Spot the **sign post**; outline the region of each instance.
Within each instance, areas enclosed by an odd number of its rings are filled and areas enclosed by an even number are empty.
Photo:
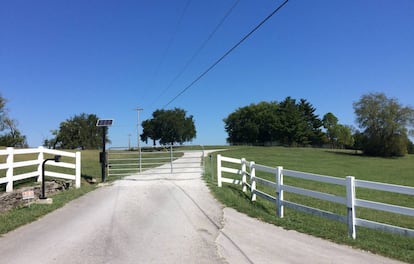
[[[99,161],[100,159],[101,167],[101,181],[105,183],[106,177],[107,157],[106,148],[106,141],[107,127],[111,126],[113,122],[113,119],[98,119],[96,126],[98,127],[102,127],[102,152],[100,152]]]

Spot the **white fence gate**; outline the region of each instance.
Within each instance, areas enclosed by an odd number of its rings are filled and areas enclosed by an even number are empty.
[[[149,148],[143,148],[140,150],[129,150],[126,148],[110,148],[108,151],[108,176],[127,176],[132,174],[145,173],[149,170],[156,167],[158,172],[166,174],[181,173],[188,173],[203,170],[204,166],[203,162],[204,150],[202,146],[189,146],[183,147],[165,146],[167,147]]]
[[[348,225],[348,235],[354,239],[356,238],[356,226],[362,226],[410,236],[414,236],[414,229],[405,228],[355,217],[355,211],[356,207],[361,207],[414,217],[414,208],[405,207],[361,199],[356,198],[355,188],[358,187],[367,189],[384,191],[414,196],[414,187],[403,186],[374,182],[360,180],[356,180],[353,176],[349,176],[342,178],[314,174],[284,169],[280,166],[275,168],[257,164],[253,161],[249,162],[244,159],[236,159],[217,155],[217,175],[218,187],[221,187],[223,182],[241,185],[244,193],[250,188],[251,196],[251,200],[255,201],[258,196],[275,203],[277,214],[282,219],[284,215],[284,206],[288,207],[308,213],[317,215],[342,222]],[[341,215],[289,201],[284,198],[284,192],[288,192],[345,205],[347,209],[346,216]],[[284,176],[338,185],[344,187],[347,195],[343,196],[330,194],[284,184]],[[257,188],[257,183],[267,186],[273,189],[276,195],[273,196]],[[274,182],[257,176],[258,171],[270,173],[274,175]],[[240,178],[227,178],[223,177],[223,172],[225,172],[241,176]],[[223,166],[224,162],[236,164],[241,167],[237,169]]]
[[[0,163],[0,184],[6,183],[6,192],[10,192],[13,191],[13,183],[19,180],[36,177],[38,182],[41,182],[42,178],[42,164],[47,155],[59,155],[70,158],[74,162],[57,162],[51,161],[48,165],[57,167],[66,168],[73,170],[72,174],[50,171],[45,170],[45,176],[67,179],[75,181],[75,187],[80,189],[81,181],[81,153],[76,151],[76,153],[57,150],[48,149],[41,147],[37,148],[23,149],[8,148],[0,151],[0,158],[5,156],[5,162]],[[19,169],[25,172],[17,172],[16,168],[24,168],[26,169]],[[35,159],[32,158],[34,154]]]

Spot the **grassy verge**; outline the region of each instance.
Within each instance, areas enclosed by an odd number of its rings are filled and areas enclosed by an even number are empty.
[[[206,161],[206,168],[205,179],[214,195],[224,204],[248,215],[287,229],[292,229],[343,244],[414,264],[414,238],[407,237],[365,228],[357,227],[357,240],[348,238],[346,225],[332,220],[299,212],[288,208],[285,209],[285,217],[281,219],[277,218],[274,204],[258,197],[256,202],[250,202],[250,192],[243,193],[240,186],[224,184],[222,188],[218,188],[215,175],[216,167],[216,157],[214,154],[211,162],[209,157]],[[274,167],[280,165],[288,169],[340,177],[351,175],[358,179],[405,185],[414,186],[414,178],[412,172],[414,168],[414,156],[410,155],[397,159],[370,158],[357,155],[347,152],[336,152],[320,149],[287,148],[237,147],[221,153],[222,155],[235,158],[245,158],[256,163]],[[402,226],[414,229],[414,217],[404,217],[372,210],[357,209],[357,216],[373,220]],[[412,207],[414,203],[414,197],[394,194],[357,189],[357,196],[360,198]],[[335,204],[286,193],[285,199],[345,215],[345,209]],[[310,181],[299,181],[285,177],[289,184],[314,190],[336,194],[343,194],[343,190],[334,186],[317,183]],[[274,191],[258,185],[258,188],[274,195]],[[273,180],[274,176],[263,174],[258,176]]]
[[[70,201],[79,197],[90,191],[94,190],[97,185],[89,184],[86,179],[95,178],[100,180],[100,175],[99,152],[94,150],[90,150],[86,151],[82,151],[82,158],[81,162],[82,170],[82,177],[81,188],[77,189],[73,188],[62,192],[57,193],[49,197],[53,198],[53,203],[49,205],[31,204],[33,205],[16,208],[4,213],[0,214],[0,235],[8,232],[33,221],[63,206]],[[19,184],[17,183],[16,188],[28,185],[39,184],[34,182],[34,180],[27,179]]]

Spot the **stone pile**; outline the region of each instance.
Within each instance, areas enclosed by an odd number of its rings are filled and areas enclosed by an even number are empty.
[[[24,187],[13,190],[13,192],[5,193],[0,193],[0,213],[6,212],[14,208],[24,206],[34,202],[34,201],[38,200],[41,194],[41,185],[28,187]],[[70,182],[64,181],[60,181],[57,180],[53,181],[45,181],[45,196],[51,195],[55,193],[70,188]],[[22,193],[26,191],[31,191],[29,190],[33,190],[34,194],[34,199],[23,199]]]

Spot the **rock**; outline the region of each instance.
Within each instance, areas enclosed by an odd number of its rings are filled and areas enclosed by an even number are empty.
[[[3,192],[5,193],[0,193],[0,213],[6,212],[14,208],[28,205],[38,200],[41,194],[41,184],[30,187],[24,187],[16,189],[9,193]],[[72,183],[68,181],[56,180],[51,181],[45,181],[45,195],[46,197],[63,190],[69,189]],[[34,190],[34,199],[23,199],[22,193],[28,190]]]

